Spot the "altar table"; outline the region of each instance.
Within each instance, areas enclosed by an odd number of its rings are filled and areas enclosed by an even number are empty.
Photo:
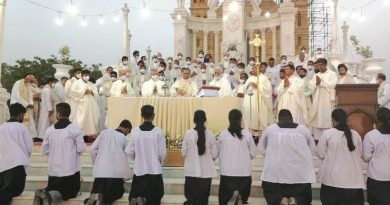
[[[228,113],[233,109],[240,109],[240,99],[235,97],[212,97],[208,98],[178,97],[140,97],[118,98],[108,97],[107,124],[108,128],[116,128],[123,119],[127,119],[132,123],[133,127],[139,126],[142,122],[141,113],[140,109],[144,105],[152,105],[155,109],[155,115],[154,124],[160,127],[171,140],[182,138],[187,130],[194,127],[193,119],[193,115],[195,111],[200,109],[206,112],[207,121],[206,124],[207,129],[211,130],[216,134],[229,126]]]

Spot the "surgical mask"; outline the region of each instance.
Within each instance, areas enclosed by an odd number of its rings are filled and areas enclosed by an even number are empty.
[[[249,63],[252,67],[255,63],[255,61],[250,61]]]
[[[158,78],[158,76],[157,75],[153,75],[151,76],[152,80],[156,81]]]
[[[111,77],[111,81],[114,82],[118,79],[114,77]]]
[[[146,70],[144,69],[140,69],[140,73],[143,74],[145,74]]]
[[[171,60],[166,61],[169,63],[170,63],[174,62]]]
[[[287,60],[283,59],[281,62],[282,65],[287,65]]]
[[[186,61],[186,64],[189,65],[191,64],[191,61]]]
[[[83,76],[82,79],[87,82],[88,80],[89,82],[90,77],[91,76]]]
[[[219,80],[223,77],[219,76],[216,76],[214,78],[217,80]]]
[[[239,72],[242,73],[244,72],[244,69],[243,68],[239,68]]]
[[[178,68],[179,65],[175,64],[173,64],[173,68],[176,68],[174,69]]]
[[[317,54],[320,55],[322,54],[322,51],[317,51]]]
[[[155,63],[159,60],[155,58],[156,59],[153,59],[154,64]]]
[[[158,71],[165,71],[165,68],[164,67],[160,67],[159,66]]]
[[[203,58],[205,56],[203,54],[199,54],[198,56],[199,58]]]
[[[239,82],[240,84],[244,84],[245,80],[244,79],[240,79]]]
[[[201,73],[206,73],[208,71],[205,69],[201,69]]]
[[[224,59],[225,61],[229,60],[229,57],[225,56]]]
[[[235,64],[231,63],[230,66],[231,69],[233,69],[237,66]]]
[[[125,76],[120,76],[120,78],[123,82],[124,81],[128,78]]]
[[[123,61],[123,65],[128,65],[128,61]]]
[[[76,78],[80,79],[81,77],[81,73],[80,73],[76,75]]]
[[[166,80],[165,79],[165,77],[163,76],[158,76],[158,79],[162,81]]]
[[[313,70],[314,68],[314,66],[307,66],[308,70]]]
[[[177,56],[178,61],[179,60],[182,60],[183,56]]]

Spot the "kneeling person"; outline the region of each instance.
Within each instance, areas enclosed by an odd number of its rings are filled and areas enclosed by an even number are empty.
[[[40,190],[36,191],[36,196],[40,196],[45,201],[47,200],[50,205],[52,200],[53,202],[75,198],[80,190],[80,171],[81,167],[80,156],[85,150],[86,146],[83,139],[83,135],[78,125],[69,121],[69,118],[71,111],[69,104],[65,103],[59,103],[56,107],[58,122],[49,128],[45,133],[41,148],[41,152],[46,155],[48,155],[48,164],[49,174],[47,187],[40,194]]]
[[[94,181],[91,196],[86,200],[87,204],[111,204],[116,200],[122,198],[125,191],[123,186],[124,180],[130,178],[130,170],[127,157],[125,150],[127,143],[126,135],[130,133],[132,126],[128,120],[123,120],[117,129],[107,129],[102,131],[91,147],[91,158],[94,165],[93,171]],[[97,199],[99,203],[96,203]]]

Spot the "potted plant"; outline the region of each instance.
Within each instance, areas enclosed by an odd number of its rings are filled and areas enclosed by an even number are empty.
[[[351,41],[356,53],[363,58],[362,62],[364,65],[364,69],[365,73],[368,77],[368,82],[373,83],[375,82],[376,76],[378,73],[383,72],[383,70],[382,65],[385,60],[385,58],[383,58],[373,57],[373,52],[370,47],[371,46],[362,46],[356,36],[352,35],[350,38]]]
[[[69,72],[72,68],[73,67],[69,65],[65,65],[65,63],[69,60],[70,56],[70,48],[66,45],[60,49],[58,53],[60,57],[60,59],[58,62],[58,64],[53,64],[52,66],[56,69],[56,73],[54,75],[55,78],[59,80],[63,77],[68,77],[69,79]]]

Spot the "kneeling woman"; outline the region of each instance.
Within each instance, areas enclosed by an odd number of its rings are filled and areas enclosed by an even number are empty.
[[[222,131],[218,140],[217,145],[219,153],[220,166],[221,176],[219,190],[219,204],[224,205],[236,201],[237,195],[232,193],[238,193],[241,197],[242,203],[247,204],[250,193],[252,180],[251,177],[251,167],[252,165],[251,160],[255,158],[256,154],[256,146],[249,130],[242,128],[242,113],[238,110],[235,109],[229,112],[229,126],[227,130]]]
[[[216,174],[214,161],[218,155],[215,139],[213,133],[210,131],[206,130],[205,124],[206,120],[206,116],[205,112],[201,110],[197,110],[194,115],[195,128],[187,131],[184,138],[181,151],[183,156],[185,159],[184,169],[185,173],[185,196],[187,200],[184,204],[201,205],[207,205],[210,192],[212,178]]]

